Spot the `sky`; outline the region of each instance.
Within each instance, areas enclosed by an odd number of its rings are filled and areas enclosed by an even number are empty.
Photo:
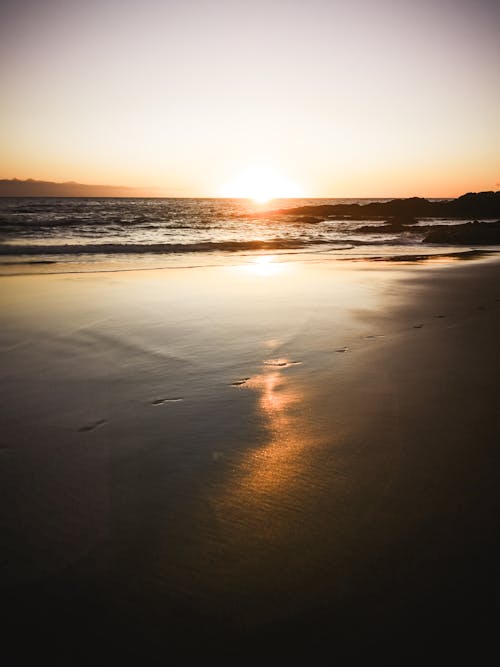
[[[455,196],[467,191],[500,189],[500,3],[490,0],[233,0],[85,0],[1,0],[0,15],[0,178],[33,179],[156,188],[160,194],[175,196],[220,196],[231,192],[231,183],[245,188],[245,174],[272,174],[272,183],[293,185],[293,194],[315,197]]]

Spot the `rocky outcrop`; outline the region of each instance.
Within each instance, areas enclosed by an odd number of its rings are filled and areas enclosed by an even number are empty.
[[[475,221],[464,224],[451,226],[439,226],[428,233],[424,239],[425,243],[434,243],[454,245],[500,245],[500,220],[493,222],[481,222]]]
[[[366,204],[328,204],[304,206],[288,209],[279,209],[272,212],[278,216],[287,215],[304,215],[343,220],[355,219],[360,220],[374,220],[397,216],[409,218],[435,217],[442,218],[500,218],[500,191],[495,192],[467,193],[456,199],[440,201],[430,201],[424,198],[416,197],[404,199],[396,199],[385,202],[374,202]]]

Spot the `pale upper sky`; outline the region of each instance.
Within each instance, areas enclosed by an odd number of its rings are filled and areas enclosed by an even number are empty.
[[[308,196],[453,196],[466,191],[499,189],[500,176],[500,3],[488,0],[181,0],[2,0],[0,20],[0,178],[23,178],[160,188],[163,194],[177,196],[217,196],[228,192],[227,186],[255,170],[274,174],[276,182],[296,184],[296,193]]]

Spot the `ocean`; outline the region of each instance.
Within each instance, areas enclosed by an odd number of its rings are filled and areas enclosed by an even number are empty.
[[[261,205],[250,200],[236,199],[68,198],[5,197],[0,199],[0,274],[48,272],[65,272],[82,263],[90,270],[102,270],[125,266],[141,268],[171,265],[199,265],[228,260],[228,255],[235,256],[259,253],[300,254],[311,251],[352,258],[405,257],[421,253],[425,227],[434,223],[434,219],[422,220],[415,226],[399,233],[389,232],[356,234],[360,226],[381,224],[364,220],[325,220],[313,223],[305,217],[290,215],[274,216],[273,211],[309,205],[389,201],[385,199],[280,199]],[[440,253],[443,249],[425,247],[425,254]]]

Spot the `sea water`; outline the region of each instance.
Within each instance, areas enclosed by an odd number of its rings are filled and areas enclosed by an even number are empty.
[[[305,205],[368,203],[387,199],[302,199],[274,200],[264,205],[245,199],[101,198],[70,198],[0,197],[0,273],[24,270],[31,272],[64,271],[76,263],[84,263],[91,268],[97,269],[117,263],[140,267],[173,263],[203,264],[209,262],[228,261],[228,255],[252,254],[269,252],[288,255],[313,251],[339,256],[366,258],[377,256],[405,257],[421,253],[425,229],[434,220],[421,220],[417,225],[399,233],[381,230],[379,221],[326,219],[313,222],[309,216],[294,215],[293,209]],[[374,233],[357,233],[359,227],[374,224]],[[289,213],[276,215],[275,210],[290,209]],[[426,247],[427,255],[438,250]]]

